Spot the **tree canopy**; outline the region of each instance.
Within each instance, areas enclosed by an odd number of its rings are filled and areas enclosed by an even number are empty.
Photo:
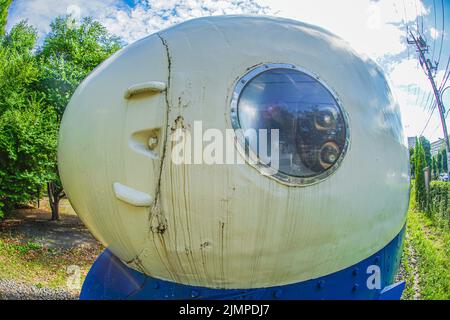
[[[53,112],[43,106],[42,95],[33,89],[39,78],[39,63],[33,52],[37,38],[35,29],[22,22],[12,28],[10,32],[0,37],[0,89],[1,93],[0,98],[0,216],[6,211],[18,204],[26,203],[38,197],[43,185],[49,180],[54,179],[54,175],[51,171],[55,156],[57,132],[56,118]]]
[[[0,0],[0,35],[2,35],[5,33],[5,29],[7,21],[7,15],[10,4],[11,6],[12,0]]]
[[[91,71],[112,54],[121,48],[122,44],[118,38],[111,36],[101,24],[91,18],[84,18],[79,25],[71,16],[57,17],[51,24],[51,31],[47,36],[37,55],[41,60],[42,66],[40,81],[40,89],[45,95],[46,103],[54,108],[60,118],[64,110],[77,86]]]
[[[28,106],[28,101],[37,96],[32,87],[39,77],[39,66],[36,58],[33,53],[37,35],[35,29],[29,26],[24,22],[22,22],[12,28],[10,32],[0,38],[0,92],[3,92],[0,96],[0,114],[11,108],[24,108]]]
[[[27,203],[40,197],[47,184],[52,210],[52,218],[58,218],[58,203],[60,198],[64,194],[58,177],[56,153],[58,130],[63,112],[77,86],[92,70],[122,46],[119,39],[110,35],[100,23],[88,17],[78,23],[70,16],[57,17],[51,24],[51,31],[45,38],[41,47],[36,47],[37,31],[25,22],[18,23],[7,33],[0,36],[0,120],[0,217],[6,212],[18,205]],[[1,14],[8,11],[3,10],[5,2],[8,6],[11,1],[0,0],[0,26],[2,30],[6,20]]]

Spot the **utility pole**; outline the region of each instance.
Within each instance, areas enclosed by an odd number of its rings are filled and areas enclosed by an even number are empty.
[[[425,52],[428,52],[428,47],[425,40],[419,35],[417,38],[410,30],[410,35],[413,40],[407,39],[408,44],[412,44],[415,45],[419,54],[419,61],[421,65],[425,68],[427,76],[432,86],[439,112],[445,140],[446,145],[447,161],[447,174],[450,175],[450,146],[446,123],[445,114],[445,109],[442,100],[442,96],[436,85],[433,75],[433,71],[437,69],[430,60],[425,57]]]

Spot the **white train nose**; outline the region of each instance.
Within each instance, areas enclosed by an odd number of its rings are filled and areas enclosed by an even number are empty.
[[[343,269],[367,258],[385,246],[399,233],[404,224],[409,192],[408,152],[403,143],[399,111],[383,75],[374,63],[355,54],[344,41],[322,29],[291,20],[266,17],[226,16],[195,19],[152,35],[121,50],[98,68],[80,85],[66,110],[61,127],[59,150],[59,165],[62,182],[75,209],[87,226],[114,254],[131,267],[150,276],[191,285],[219,288],[255,288],[287,284],[320,277]],[[178,128],[195,136],[195,123],[200,123],[203,129],[232,134],[232,150],[243,150],[238,128],[251,127],[270,130],[278,125],[283,142],[279,175],[266,176],[263,168],[245,161],[245,152],[236,152],[238,162],[230,165],[199,163],[195,164],[175,163],[171,157],[175,144],[169,137]]]

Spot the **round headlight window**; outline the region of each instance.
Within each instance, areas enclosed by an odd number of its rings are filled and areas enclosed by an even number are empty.
[[[316,76],[295,66],[282,64],[270,64],[255,68],[238,81],[234,91],[231,108],[232,124],[237,134],[238,139],[246,152],[255,155],[258,160],[257,167],[262,168],[271,167],[275,170],[273,176],[279,180],[293,184],[306,184],[316,182],[331,174],[338,166],[348,146],[348,129],[345,115],[339,104],[339,100],[325,84]],[[267,158],[260,154],[261,143],[268,146]],[[274,157],[274,152],[277,152],[276,169],[273,164],[270,159]],[[275,135],[275,131],[277,140],[274,145],[273,139]]]

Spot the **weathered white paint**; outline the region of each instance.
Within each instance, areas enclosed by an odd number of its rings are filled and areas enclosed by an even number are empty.
[[[148,81],[150,82],[141,83],[133,85],[126,90],[124,94],[125,99],[128,99],[135,95],[141,94],[144,93],[158,93],[163,91],[166,89],[166,85],[164,82],[156,81]]]
[[[370,60],[357,56],[344,41],[322,29],[295,21],[268,17],[223,16],[191,20],[148,37],[125,48],[104,63],[80,85],[65,112],[61,128],[59,148],[59,165],[62,182],[76,211],[95,236],[132,267],[154,277],[189,284],[221,288],[248,288],[288,284],[332,273],[354,264],[381,249],[399,232],[405,221],[409,193],[408,152],[403,142],[399,110],[381,70]],[[349,120],[350,145],[340,168],[322,182],[304,187],[287,186],[262,175],[250,165],[175,165],[169,160],[172,143],[167,137],[172,128],[181,127],[191,131],[194,121],[201,120],[204,128],[230,129],[230,94],[237,80],[254,66],[263,63],[291,63],[317,74],[338,94]],[[155,197],[150,208],[130,206],[116,198],[112,186],[117,181]],[[158,94],[136,96],[130,100],[124,99],[123,92],[133,84],[157,81],[167,83],[167,90]],[[150,156],[141,150],[150,137],[159,143]]]

